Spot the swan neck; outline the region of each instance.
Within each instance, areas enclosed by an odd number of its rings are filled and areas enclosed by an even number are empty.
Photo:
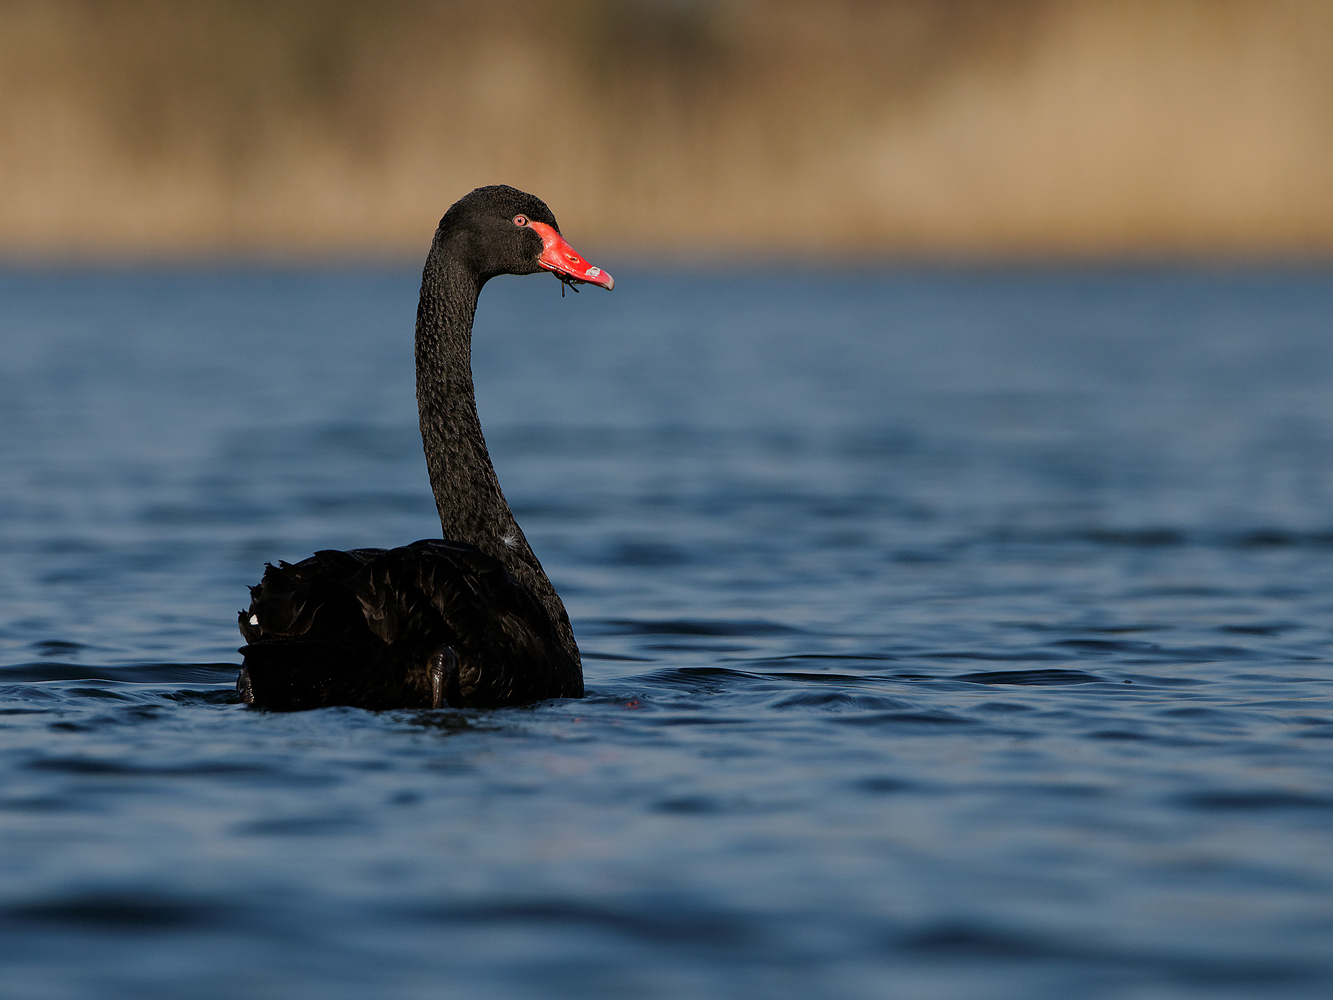
[[[472,325],[482,282],[448,260],[436,261],[434,252],[424,274],[416,330],[416,367],[419,416],[427,467],[444,537],[470,543],[503,559],[504,540],[518,528],[496,478],[477,413],[470,357]]]

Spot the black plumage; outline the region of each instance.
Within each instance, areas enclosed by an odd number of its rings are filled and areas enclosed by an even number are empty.
[[[611,277],[580,258],[561,238],[553,215],[541,200],[506,186],[479,188],[453,205],[440,222],[424,269],[416,329],[417,393],[424,450],[445,540],[423,540],[395,549],[324,550],[298,563],[268,566],[239,621],[247,645],[237,687],[245,703],[286,712],[336,704],[371,708],[516,705],[551,697],[580,697],[584,691],[580,657],[565,608],[517,524],[496,479],[477,416],[470,363],[471,328],[480,290],[492,276],[549,270],[565,281],[588,281],[612,288]]]
[[[301,562],[268,567],[260,584],[252,589],[252,607],[240,615],[240,629],[247,642],[240,688],[245,701],[278,710],[297,710],[335,704],[375,708],[518,704],[553,696],[582,694],[581,666],[564,648],[551,620],[535,597],[497,560],[466,543],[424,539],[398,549],[324,550]]]

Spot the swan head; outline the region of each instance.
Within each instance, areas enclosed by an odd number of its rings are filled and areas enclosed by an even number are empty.
[[[553,213],[541,199],[506,185],[494,185],[476,189],[457,201],[442,218],[434,240],[437,248],[446,246],[463,257],[482,283],[499,274],[530,274],[549,271],[568,284],[588,283],[611,290],[615,280],[604,270],[591,264],[573,249],[561,234]]]

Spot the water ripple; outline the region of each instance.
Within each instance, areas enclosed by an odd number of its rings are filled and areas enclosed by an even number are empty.
[[[1333,990],[1330,596],[1333,592],[1333,285],[1322,271],[992,270],[729,274],[712,267],[696,276],[629,271],[614,296],[563,301],[538,279],[488,284],[473,343],[479,406],[504,490],[567,605],[583,651],[588,697],[501,710],[257,712],[238,703],[235,616],[264,563],[327,548],[397,544],[438,531],[420,449],[410,353],[417,270],[210,268],[167,271],[0,270],[0,406],[13,433],[0,436],[0,955],[6,996],[324,1000],[439,996],[856,1000],[902,997],[1321,1000]]]

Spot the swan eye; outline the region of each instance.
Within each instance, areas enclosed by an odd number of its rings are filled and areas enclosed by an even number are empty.
[[[520,214],[514,217],[513,222],[516,226],[523,227],[528,225],[529,221],[526,216]]]

